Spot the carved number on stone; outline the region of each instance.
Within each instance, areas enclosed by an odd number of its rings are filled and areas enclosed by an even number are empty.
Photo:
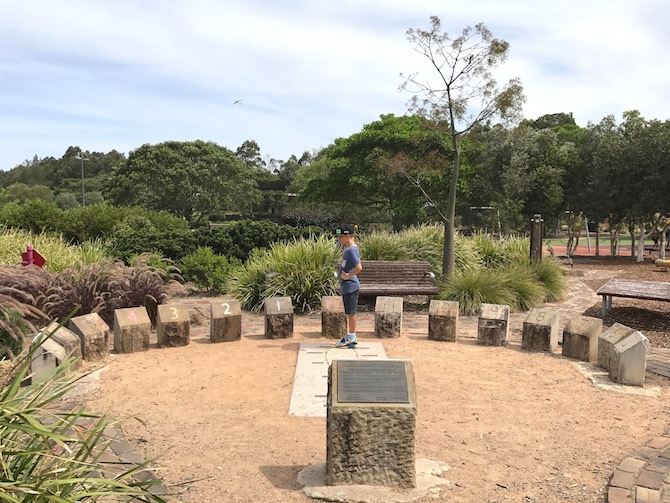
[[[275,301],[277,302],[277,308],[279,312],[281,311],[280,304],[279,300]]]
[[[137,315],[135,311],[131,311],[128,316],[128,320],[133,322],[137,322],[138,320]]]
[[[543,321],[545,317],[546,313],[547,312],[541,311],[540,311],[536,317],[536,321]]]
[[[172,320],[177,320],[179,316],[178,317],[178,312],[176,308],[172,307],[170,310],[172,314]]]
[[[496,306],[492,307],[491,310],[492,312],[496,312],[498,311],[498,307]]]
[[[229,315],[230,313],[230,307],[228,303],[222,303],[221,305],[225,310],[223,314],[225,315]]]

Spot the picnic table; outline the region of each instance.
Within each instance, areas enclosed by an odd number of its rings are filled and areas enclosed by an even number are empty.
[[[607,283],[598,289],[596,293],[602,297],[602,313],[604,318],[612,307],[612,297],[617,297],[670,302],[670,282],[661,282],[618,279],[610,279]]]

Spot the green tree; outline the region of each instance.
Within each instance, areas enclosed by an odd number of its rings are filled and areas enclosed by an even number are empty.
[[[74,193],[70,192],[61,192],[56,198],[56,203],[58,207],[62,210],[67,210],[79,206],[80,204],[78,201],[77,197]]]
[[[500,91],[491,71],[504,62],[508,55],[509,45],[506,41],[494,38],[484,24],[464,28],[460,36],[452,39],[446,32],[442,32],[440,20],[437,16],[432,16],[430,30],[409,29],[406,36],[416,52],[427,59],[434,70],[435,81],[426,80],[417,73],[406,76],[401,89],[415,93],[410,102],[410,110],[429,119],[451,139],[453,158],[448,197],[445,207],[440,212],[445,225],[443,273],[446,278],[455,272],[454,245],[455,213],[461,154],[461,144],[464,136],[477,125],[487,123],[496,117],[515,120],[525,99],[519,79],[512,79]]]
[[[47,202],[53,202],[55,197],[52,191],[49,187],[42,185],[34,185],[30,186],[24,183],[19,182],[11,185],[4,191],[1,199],[3,203],[10,202],[16,202],[20,204],[33,199],[38,199]]]
[[[339,138],[320,153],[319,159],[313,162],[296,177],[296,185],[303,185],[298,197],[303,201],[314,202],[345,203],[348,207],[365,208],[365,213],[381,211],[389,215],[396,231],[404,225],[418,222],[427,216],[427,206],[421,191],[413,182],[417,176],[422,180],[422,188],[429,197],[440,198],[432,189],[441,185],[435,181],[442,179],[443,168],[450,154],[449,148],[439,132],[429,127],[426,120],[417,116],[396,117],[390,114],[381,116],[380,120],[364,126],[363,130],[347,138]],[[359,212],[358,219],[364,218]],[[356,215],[345,215],[350,218]]]
[[[109,177],[105,198],[115,204],[138,205],[157,211],[163,210],[191,222],[197,221],[213,212],[226,210],[247,211],[260,200],[260,194],[249,168],[228,149],[214,143],[197,140],[190,142],[171,141],[153,145],[146,144],[130,153],[128,159],[115,168]]]

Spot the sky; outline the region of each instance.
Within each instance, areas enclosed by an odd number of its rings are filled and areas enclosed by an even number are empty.
[[[431,71],[405,38],[408,28],[429,29],[430,15],[437,15],[448,34],[458,36],[464,27],[483,22],[495,36],[510,43],[509,59],[494,72],[500,85],[517,76],[521,80],[526,98],[522,116],[532,119],[551,113],[572,113],[580,127],[612,115],[620,122],[623,111],[637,109],[646,119],[670,119],[670,65],[666,64],[670,40],[670,3],[665,0],[426,0],[67,0],[0,0],[0,170],[8,170],[35,156],[60,158],[71,145],[93,152],[119,151],[126,154],[146,143],[201,140],[214,142],[235,151],[246,139],[258,142],[263,157],[282,160],[328,146],[338,137],[348,137],[385,114],[404,115],[411,94],[399,91],[403,74],[419,73],[429,79]]]

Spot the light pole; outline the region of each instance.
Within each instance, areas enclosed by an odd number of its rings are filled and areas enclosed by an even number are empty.
[[[82,152],[80,152],[74,157],[77,159],[81,161],[81,177],[82,199],[82,205],[84,208],[85,204],[85,197],[84,174],[84,161],[90,161],[90,159],[84,156]]]

